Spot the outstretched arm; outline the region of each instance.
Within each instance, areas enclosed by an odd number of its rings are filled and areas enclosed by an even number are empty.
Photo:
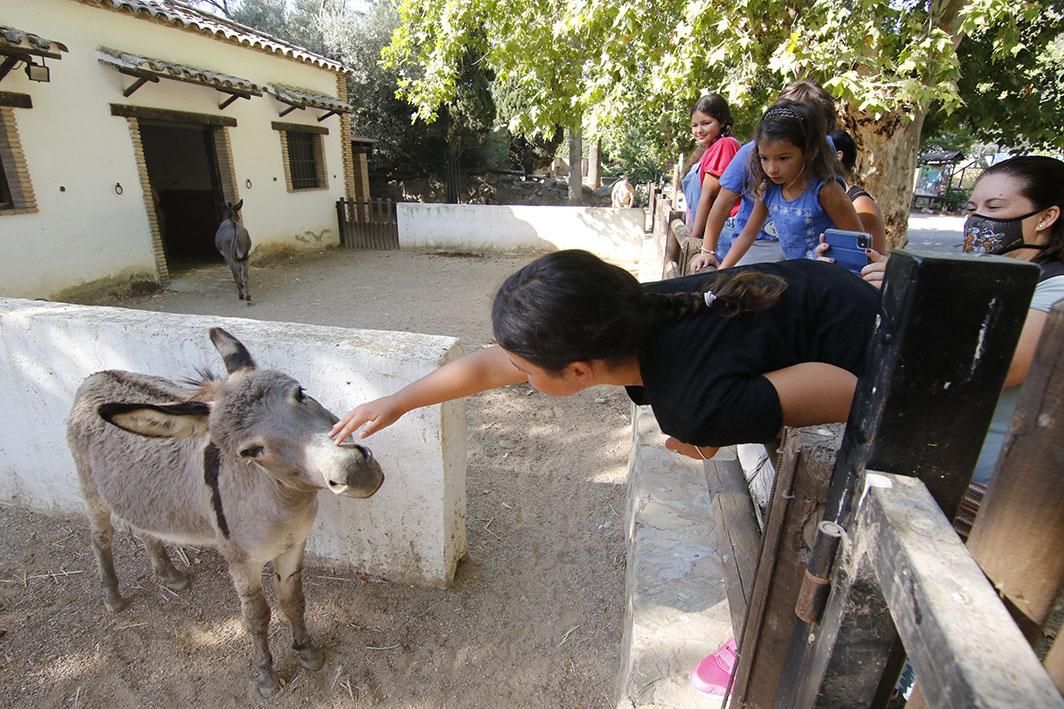
[[[358,438],[365,438],[390,425],[410,410],[443,402],[526,380],[527,376],[513,366],[503,350],[496,345],[458,359],[413,382],[395,393],[363,404],[351,410],[334,425],[329,435],[338,443],[358,430]]]
[[[718,245],[720,234],[727,220],[732,206],[739,194],[720,185],[719,180],[715,179],[717,189],[711,203],[707,207],[704,216],[702,200],[700,201],[692,234],[703,239],[701,251],[692,261],[690,265],[691,271],[697,271],[717,262],[715,253]],[[704,184],[702,195],[704,199],[707,195]],[[699,230],[700,223],[705,228]]]
[[[737,265],[753,244],[767,219],[768,211],[761,199],[757,199],[748,221],[740,233],[733,242],[719,268],[723,269]]]

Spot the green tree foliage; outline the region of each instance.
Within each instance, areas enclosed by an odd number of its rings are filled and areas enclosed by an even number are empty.
[[[580,120],[589,134],[600,138],[610,154],[618,154],[631,126],[657,131],[655,156],[688,148],[688,106],[704,91],[718,91],[728,99],[742,124],[749,127],[787,82],[806,77],[818,80],[840,100],[842,124],[855,135],[862,155],[859,165],[869,186],[878,190],[889,221],[900,235],[907,211],[914,160],[923,121],[931,105],[949,115],[963,105],[958,47],[969,34],[985,37],[998,56],[1015,55],[1025,24],[1052,10],[1054,0],[730,0],[420,0],[399,0],[400,24],[383,56],[400,73],[400,91],[427,121],[453,99],[459,87],[459,60],[469,48],[520,98],[507,122],[518,132],[543,132]],[[1000,71],[978,79],[994,84]]]
[[[1013,149],[1064,149],[1064,132],[1060,128],[1064,123],[1064,7],[1049,7],[1029,20],[1022,19],[1011,28],[1000,22],[979,28],[958,47],[958,58],[963,71],[957,85],[965,107],[950,114],[942,110],[932,110],[925,126],[923,145],[945,147],[968,151],[976,143],[990,143]]]

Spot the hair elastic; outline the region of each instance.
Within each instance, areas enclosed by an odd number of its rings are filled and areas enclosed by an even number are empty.
[[[703,295],[704,301],[707,307],[711,307],[713,303],[717,298],[717,296],[712,290],[706,290]]]

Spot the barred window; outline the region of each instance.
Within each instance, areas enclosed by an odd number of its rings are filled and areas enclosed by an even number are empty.
[[[327,167],[325,162],[324,137],[330,133],[326,127],[292,123],[273,122],[272,127],[279,132],[286,185],[289,192],[302,190],[323,189],[328,188]]]
[[[0,209],[9,209],[13,207],[13,202],[12,197],[5,172],[5,166],[0,158]]]
[[[32,213],[37,211],[37,205],[24,152],[21,147],[13,106],[0,104],[0,214],[6,215]],[[29,107],[28,98],[26,103],[14,104],[20,107]],[[12,97],[18,95],[7,95],[8,100]]]
[[[320,137],[316,134],[288,131],[287,136],[288,159],[290,168],[292,188],[296,190],[323,187],[320,183],[320,176],[323,171],[319,169],[320,157]]]

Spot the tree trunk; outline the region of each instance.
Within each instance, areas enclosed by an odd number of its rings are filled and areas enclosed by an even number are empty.
[[[926,110],[912,116],[900,112],[888,114],[877,119],[871,116],[845,113],[840,115],[840,126],[852,135],[857,147],[856,182],[864,187],[873,197],[882,211],[887,233],[887,242],[891,249],[903,247],[907,242],[906,230],[912,198],[917,153]]]
[[[590,186],[593,190],[601,187],[601,158],[600,141],[596,139],[589,145],[588,172],[588,178]]]
[[[461,180],[460,147],[449,144],[447,150],[445,170],[445,182],[446,202],[453,204],[457,204],[461,202]]]
[[[570,127],[569,152],[569,184],[568,195],[570,203],[575,205],[582,203],[582,144],[581,139],[582,129],[579,123],[574,126]]]

